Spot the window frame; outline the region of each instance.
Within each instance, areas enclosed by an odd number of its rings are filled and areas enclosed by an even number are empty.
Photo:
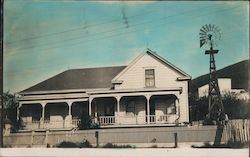
[[[145,70],[144,75],[144,79],[145,83],[144,84],[146,88],[155,87],[155,83],[156,85],[155,80],[155,69],[153,68],[148,68],[146,69]],[[151,71],[154,73],[150,74],[147,74],[147,71]],[[151,86],[151,82],[153,82],[152,84]]]

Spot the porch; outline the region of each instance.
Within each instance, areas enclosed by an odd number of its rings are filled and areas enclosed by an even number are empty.
[[[151,89],[146,89],[142,91],[126,92],[122,91],[120,92],[114,91],[106,93],[101,92],[88,92],[89,97],[81,99],[44,100],[40,101],[22,101],[19,106],[18,118],[20,118],[22,122],[24,130],[49,129],[79,129],[79,124],[82,124],[88,121],[96,126],[103,127],[123,127],[130,126],[175,125],[179,123],[180,113],[180,100],[179,96],[182,89],[177,88],[177,89],[164,90],[154,89],[155,91]]]

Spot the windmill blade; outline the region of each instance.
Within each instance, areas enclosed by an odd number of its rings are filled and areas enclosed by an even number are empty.
[[[211,29],[214,30],[215,29],[215,25],[213,24]]]
[[[200,40],[200,49],[206,42],[206,40],[204,39],[202,40]]]
[[[206,24],[205,26],[208,32],[209,30],[210,32],[209,28],[208,24],[207,26]]]
[[[206,32],[202,30],[203,31],[198,32],[201,34],[206,35],[207,33]]]
[[[205,32],[207,32],[205,27],[203,25],[202,28]]]
[[[200,29],[200,33],[205,33],[206,35],[206,31],[202,29]]]
[[[200,36],[205,36],[207,35],[203,33],[199,33]]]
[[[205,44],[209,44],[210,46],[212,45],[216,45],[216,40],[220,40],[221,36],[220,29],[216,26],[213,24],[205,24],[205,26],[204,24],[200,30],[199,34],[200,38],[199,37],[200,41],[200,47],[201,47]]]
[[[201,35],[200,38],[201,39],[207,39],[207,36],[205,36]]]
[[[209,26],[209,31],[211,31],[212,30],[211,25],[210,23],[209,25],[208,28]]]

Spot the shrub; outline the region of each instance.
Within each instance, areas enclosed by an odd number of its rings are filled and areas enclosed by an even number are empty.
[[[108,143],[104,145],[101,147],[106,148],[135,148],[130,145],[118,145],[110,143]]]
[[[56,147],[61,148],[91,148],[93,147],[88,140],[85,139],[81,142],[72,142],[64,141],[57,145]]]
[[[64,141],[62,142],[56,146],[59,148],[81,148],[76,144],[77,143]]]
[[[222,97],[222,101],[224,106],[225,112],[227,115],[229,119],[244,119],[249,118],[250,113],[250,109],[247,100],[244,100],[238,99],[237,95],[230,93],[225,93]],[[189,94],[190,114],[190,120],[192,121],[205,120],[208,112],[208,97],[195,98],[195,96],[190,93]],[[213,122],[209,121],[205,121],[205,124],[213,124]]]
[[[157,145],[153,145],[149,148],[158,148],[158,146]]]
[[[82,115],[81,120],[81,121],[78,126],[80,130],[93,129],[99,128],[99,125],[97,123],[93,123],[92,120],[92,118],[88,115]]]
[[[92,148],[93,147],[90,143],[89,141],[84,139],[81,143],[80,141],[80,145],[79,143],[80,148]]]

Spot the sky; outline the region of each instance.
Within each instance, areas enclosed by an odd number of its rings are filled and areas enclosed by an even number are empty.
[[[143,2],[127,1],[118,2],[114,1],[97,1],[57,0],[53,1],[43,0],[9,0],[4,2],[4,74],[4,91],[9,91],[13,93],[21,91],[68,69],[109,66],[127,65],[147,48],[152,50],[190,75],[194,78],[209,72],[209,56],[204,54],[205,50],[209,48],[208,44],[200,48],[199,34],[201,27],[207,24],[214,24],[220,29],[221,39],[217,41],[214,48],[220,51],[215,57],[217,69],[224,67],[249,58],[249,2],[245,1],[152,1]]]

